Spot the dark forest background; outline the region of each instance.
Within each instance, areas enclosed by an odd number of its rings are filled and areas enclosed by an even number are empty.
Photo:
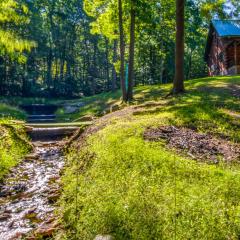
[[[114,90],[120,88],[119,77],[119,52],[118,29],[113,23],[117,21],[117,12],[113,7],[105,12],[100,19],[98,13],[102,11],[93,11],[94,3],[90,1],[74,0],[69,1],[59,0],[22,0],[20,9],[15,8],[24,19],[13,19],[9,21],[0,21],[0,29],[9,29],[18,36],[31,42],[32,46],[21,51],[10,51],[0,44],[0,95],[24,96],[61,97],[79,97],[83,95],[91,95],[106,91]],[[135,84],[152,84],[172,82],[174,77],[175,16],[175,7],[174,0],[161,0],[143,1],[141,9],[145,9],[136,18],[135,76]],[[207,76],[206,64],[203,59],[209,21],[214,16],[215,10],[210,14],[206,13],[199,1],[187,0],[185,13],[186,23],[185,50],[185,78],[189,79]],[[124,5],[124,27],[126,34],[129,23],[128,14],[128,6]],[[126,35],[126,50],[128,45],[128,34]],[[221,9],[215,8],[221,15]],[[23,11],[22,6],[25,6],[27,10]]]

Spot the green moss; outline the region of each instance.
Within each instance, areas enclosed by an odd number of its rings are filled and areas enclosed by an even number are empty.
[[[11,168],[20,162],[23,158],[31,149],[31,147],[26,138],[23,128],[20,124],[12,126],[13,125],[7,125],[10,123],[6,120],[1,120],[0,123],[0,181],[1,181]]]

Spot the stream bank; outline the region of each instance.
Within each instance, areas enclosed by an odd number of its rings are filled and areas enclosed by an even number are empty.
[[[33,150],[31,154],[27,155],[17,166],[11,169],[10,173],[6,176],[4,181],[0,185],[0,239],[8,240],[21,239],[38,239],[39,236],[46,237],[51,236],[57,227],[58,222],[54,213],[56,207],[56,203],[59,198],[61,192],[60,183],[60,177],[64,164],[63,146],[65,145],[66,139],[73,135],[79,128],[74,126],[68,127],[54,127],[48,128],[32,127],[26,126],[27,130],[33,146]],[[35,113],[40,117],[45,116],[38,121],[36,116],[36,123],[45,123],[44,119],[49,119],[47,115],[44,115],[40,112]],[[29,115],[30,122],[32,122],[33,116]],[[53,114],[50,110],[44,114]],[[36,111],[36,106],[33,107]]]

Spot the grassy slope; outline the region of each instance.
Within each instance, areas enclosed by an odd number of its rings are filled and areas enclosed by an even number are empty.
[[[28,144],[23,128],[20,124],[12,126],[8,120],[2,120],[4,119],[0,120],[0,181],[1,181],[11,168],[20,162],[27,153],[31,150],[31,146]]]
[[[25,154],[29,152],[31,148],[27,142],[25,134],[23,130],[23,127],[20,122],[17,124],[12,125],[11,120],[23,120],[26,116],[24,112],[14,107],[8,105],[2,102],[0,105],[0,181],[3,179],[4,175],[8,173],[9,169],[16,165],[23,158]]]
[[[11,106],[8,105],[4,103],[0,103],[0,119],[12,118],[13,119],[24,119],[26,118],[26,114],[22,111],[15,107]]]
[[[109,111],[111,105],[119,105],[121,104],[120,97],[121,93],[122,92],[118,91],[114,93],[110,92],[104,93],[97,95],[89,97],[85,97],[81,99],[69,100],[62,101],[61,103],[73,105],[79,103],[83,103],[83,107],[79,107],[79,111],[75,111],[77,112],[71,114],[67,114],[64,112],[64,108],[58,108],[60,109],[56,112],[59,121],[75,121],[82,117],[87,115],[90,116],[96,116],[103,115],[105,111]]]
[[[67,230],[65,234],[65,239],[92,239],[98,234],[111,234],[117,239],[174,239],[207,239],[238,239],[240,234],[240,179],[239,166],[219,164],[215,166],[197,162],[180,156],[171,151],[166,149],[162,143],[150,143],[143,140],[142,134],[146,127],[167,124],[182,125],[194,127],[198,130],[227,136],[234,141],[240,141],[239,119],[232,118],[226,111],[240,112],[240,98],[233,96],[233,89],[240,88],[240,77],[232,78],[212,78],[195,80],[187,83],[187,95],[171,98],[167,100],[161,97],[169,91],[170,85],[163,86],[141,87],[136,89],[136,103],[153,100],[162,105],[161,107],[149,108],[145,106],[141,112],[127,120],[121,117],[113,119],[110,124],[102,130],[87,138],[88,145],[80,148],[81,150],[74,149],[68,156],[68,165],[63,182],[65,187],[62,200],[63,220]],[[79,183],[78,193],[76,196],[76,183]]]
[[[197,107],[201,107],[206,104],[207,101],[211,101],[211,104],[207,104],[207,105],[211,107],[215,104],[222,105],[226,106],[226,108],[238,110],[240,109],[233,96],[231,96],[231,85],[239,82],[239,77],[230,78],[226,77],[221,78],[209,78],[199,79],[191,81],[186,82],[186,86],[189,92],[182,98],[180,100],[186,106],[181,106],[180,104],[176,105],[176,109],[173,108],[175,101],[179,101],[179,99],[177,98],[172,99],[172,103],[170,102],[169,106],[172,106],[172,111],[176,113],[180,113],[183,120],[188,120],[185,118],[189,118],[189,106],[191,102],[195,106],[191,106],[190,110],[194,112],[194,111],[198,111]],[[120,106],[121,102],[120,97],[121,93],[122,92],[118,91],[114,93],[105,93],[90,97],[75,100],[65,101],[65,103],[73,104],[81,102],[85,104],[83,107],[80,107],[78,112],[71,114],[65,114],[63,109],[59,109],[58,114],[59,120],[68,119],[71,121],[77,120],[79,118],[85,115],[99,116],[110,111],[111,107],[116,105]],[[167,84],[168,85],[142,86],[135,88],[135,99],[133,104],[139,104],[144,103],[148,101],[157,101],[163,102],[163,97],[170,91],[171,85]],[[214,115],[216,111],[212,112],[214,113]],[[209,95],[208,93],[212,93]],[[209,114],[213,113],[211,112]]]

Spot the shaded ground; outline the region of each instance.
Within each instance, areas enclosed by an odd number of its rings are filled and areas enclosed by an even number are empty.
[[[238,85],[230,85],[230,87],[229,87],[233,96],[237,98],[240,98],[240,86]]]
[[[218,163],[222,159],[226,161],[240,161],[240,145],[234,144],[222,139],[218,139],[209,135],[205,134],[198,133],[193,130],[185,128],[178,128],[174,126],[162,126],[158,128],[148,128],[144,133],[144,140],[154,141],[167,140],[167,146],[171,148],[175,148],[179,153],[185,153],[191,157],[202,161],[206,161],[214,163]]]

